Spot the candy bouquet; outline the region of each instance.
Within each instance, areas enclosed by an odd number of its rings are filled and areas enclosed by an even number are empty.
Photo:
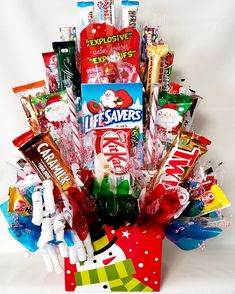
[[[222,209],[231,205],[220,187],[223,169],[221,163],[215,164],[202,159],[211,141],[193,131],[193,117],[202,98],[181,80],[171,82],[174,54],[160,36],[158,28],[147,27],[141,28],[137,25],[139,1],[122,1],[122,24],[115,26],[115,12],[113,0],[103,0],[96,2],[78,2],[79,18],[79,27],[60,27],[60,40],[52,43],[53,50],[42,54],[46,75],[46,83],[44,80],[12,88],[25,110],[30,130],[14,139],[13,143],[22,155],[16,165],[16,181],[9,189],[9,200],[1,205],[1,209],[7,220],[10,234],[30,252],[40,252],[49,272],[64,273],[66,291],[160,291],[161,252],[162,240],[166,237],[183,250],[204,248],[206,240],[220,234],[229,223]]]

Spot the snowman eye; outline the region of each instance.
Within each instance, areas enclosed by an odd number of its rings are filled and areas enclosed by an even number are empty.
[[[93,263],[96,263],[97,261],[98,260],[93,260]]]
[[[112,256],[112,252],[109,252],[109,255]]]

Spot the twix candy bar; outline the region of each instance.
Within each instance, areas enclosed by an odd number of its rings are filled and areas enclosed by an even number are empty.
[[[176,187],[187,178],[194,167],[197,161],[203,154],[207,152],[207,146],[211,144],[211,141],[201,136],[194,133],[183,131],[179,132],[172,146],[168,152],[163,163],[162,164],[157,175],[153,179],[151,184],[154,189],[165,190],[172,189],[172,187]]]
[[[141,207],[141,215],[139,221],[140,224],[147,223],[156,219],[160,215],[164,215],[164,221],[167,222],[178,212],[180,208],[186,201],[181,201],[182,193],[180,184],[187,178],[198,160],[203,154],[207,152],[207,146],[211,144],[209,140],[197,134],[182,130],[178,134],[172,146],[166,155],[158,173],[154,176],[150,183],[146,193],[143,198],[140,205]],[[167,204],[167,211],[162,212],[162,203]],[[175,203],[175,209],[171,207]]]

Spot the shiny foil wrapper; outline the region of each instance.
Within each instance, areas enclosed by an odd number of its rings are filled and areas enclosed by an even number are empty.
[[[207,146],[212,143],[207,139],[194,133],[182,130],[178,134],[175,139],[171,147],[166,155],[164,160],[158,172],[153,179],[149,187],[155,187],[160,183],[166,188],[171,185],[172,187],[176,186],[187,178],[194,167],[197,161],[203,154],[207,152]]]

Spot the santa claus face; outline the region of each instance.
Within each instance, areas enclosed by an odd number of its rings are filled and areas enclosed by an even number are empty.
[[[166,108],[164,109],[160,109],[157,114],[157,117],[156,124],[161,127],[168,130],[171,130],[179,125],[182,120],[182,116],[179,115],[177,111],[173,109]]]
[[[100,100],[104,107],[111,108],[115,108],[117,104],[117,102],[116,104],[117,98],[114,91],[110,90],[107,90],[100,98]]]
[[[50,122],[58,122],[65,121],[69,114],[69,109],[67,104],[61,101],[62,102],[56,102],[49,105],[45,108],[45,115],[46,119]]]

